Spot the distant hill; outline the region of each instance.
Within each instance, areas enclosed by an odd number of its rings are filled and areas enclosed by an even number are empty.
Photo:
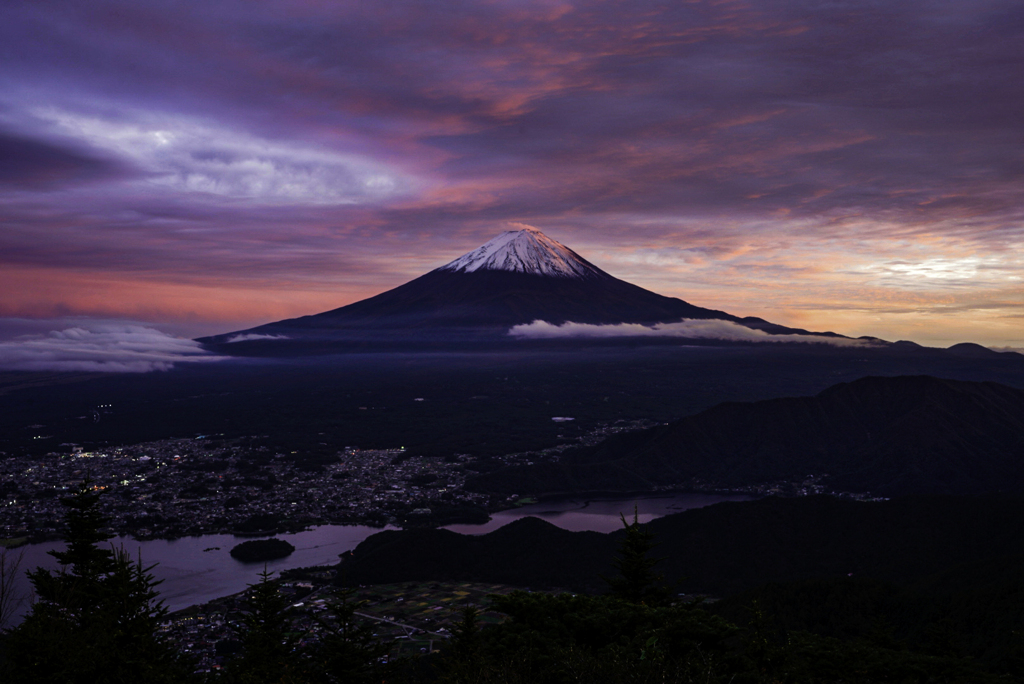
[[[900,582],[914,581],[956,566],[1014,552],[1024,546],[1024,497],[911,496],[882,502],[861,502],[825,496],[786,499],[773,497],[750,502],[729,502],[669,515],[647,524],[658,545],[655,554],[666,559],[658,568],[671,583],[680,580],[679,591],[729,595],[770,582],[851,577]],[[427,580],[486,581],[541,588],[549,587],[600,592],[606,587],[599,576],[610,574],[621,533],[568,532],[536,518],[524,518],[483,536],[460,535],[446,530],[385,531],[371,536],[344,557],[339,577],[345,585]]]
[[[749,620],[755,598],[782,640],[787,632],[802,630],[898,650],[906,648],[942,657],[974,658],[997,672],[1024,672],[1024,588],[1024,497],[913,496],[878,502],[862,502],[825,496],[724,503],[667,516],[647,524],[657,545],[652,555],[665,559],[656,567],[677,592],[706,592],[725,598],[704,607],[744,626]],[[344,584],[433,580],[497,582],[537,589],[553,588],[600,593],[608,588],[601,578],[615,573],[612,563],[623,533],[568,532],[536,518],[525,518],[484,536],[465,536],[442,530],[387,531],[373,535],[344,557],[339,580]]]
[[[485,535],[477,536],[463,535],[443,529],[411,529],[376,533],[362,542],[350,553],[344,555],[338,579],[345,585],[378,583],[382,584],[420,579],[465,581],[476,578],[522,586],[555,587],[578,587],[593,583],[594,572],[609,567],[615,541],[608,535],[595,532],[568,532],[537,518],[528,517],[513,522]]]
[[[1024,492],[1024,392],[998,383],[945,380],[927,376],[898,377],[870,377],[833,386],[812,397],[774,399],[750,403],[727,402],[662,427],[613,437],[596,446],[565,452],[560,463],[500,471],[477,477],[470,486],[483,491],[524,492],[642,489],[661,484],[699,482],[728,487],[828,474],[827,485],[837,491],[870,492],[887,496],[910,493]]]

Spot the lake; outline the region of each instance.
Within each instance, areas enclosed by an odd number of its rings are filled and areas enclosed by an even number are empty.
[[[245,540],[229,534],[214,534],[171,540],[138,541],[126,536],[110,540],[116,545],[122,545],[146,565],[158,564],[151,572],[164,582],[157,588],[167,607],[172,611],[241,591],[249,584],[257,582],[264,563],[242,563],[229,556],[230,549]],[[566,530],[609,532],[622,528],[621,513],[631,522],[635,506],[639,521],[644,522],[673,513],[726,501],[740,501],[755,498],[747,495],[725,495],[696,493],[609,498],[575,498],[537,503],[493,514],[491,521],[482,525],[452,525],[445,528],[464,534],[484,534],[520,518],[534,515]],[[286,569],[336,563],[340,554],[354,548],[367,537],[386,528],[359,526],[324,525],[300,533],[275,535],[296,547],[296,551],[286,558],[268,562],[266,568],[276,573]],[[29,545],[13,552],[25,552],[21,571],[39,566],[56,569],[56,561],[46,552],[65,547],[62,542]],[[18,584],[20,592],[26,592],[30,587],[22,572]]]

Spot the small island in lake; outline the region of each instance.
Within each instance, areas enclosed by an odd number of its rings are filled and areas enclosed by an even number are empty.
[[[286,557],[295,551],[295,547],[287,541],[275,538],[248,541],[237,545],[231,549],[230,554],[233,558],[245,562],[262,562]]]

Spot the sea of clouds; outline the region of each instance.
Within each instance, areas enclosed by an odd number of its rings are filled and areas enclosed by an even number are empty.
[[[876,344],[870,340],[795,334],[773,334],[751,328],[729,321],[714,319],[684,319],[678,322],[649,325],[624,323],[616,324],[589,324],[572,322],[556,325],[540,320],[512,327],[508,333],[515,337],[531,339],[575,338],[647,337],[674,337],[688,339],[708,339],[755,342],[827,344],[837,346],[872,346]]]
[[[219,356],[205,350],[198,342],[170,335],[153,328],[140,325],[93,325],[86,327],[77,326],[42,334],[31,334],[0,342],[0,369],[28,371],[70,371],[136,373],[171,370],[176,363],[205,363],[221,361],[228,357]]]
[[[206,363],[222,361],[230,357],[212,353],[193,340],[175,336],[145,325],[133,324],[83,324],[43,333],[33,333],[0,340],[0,370],[140,373],[171,370],[178,363]],[[510,336],[526,339],[640,337],[667,337],[767,343],[803,343],[853,347],[878,344],[872,340],[797,334],[787,335],[772,334],[723,320],[685,319],[677,322],[648,325],[623,323],[602,325],[568,322],[558,325],[539,320],[511,327]],[[231,342],[285,338],[281,336],[250,333],[237,335],[226,341]]]
[[[247,333],[245,334],[238,334],[231,337],[226,340],[226,343],[234,343],[247,341],[264,340],[275,340],[290,339],[284,335],[275,335],[252,333]]]

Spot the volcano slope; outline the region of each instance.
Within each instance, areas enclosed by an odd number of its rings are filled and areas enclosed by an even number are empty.
[[[276,356],[329,353],[348,350],[481,348],[483,344],[523,345],[509,333],[512,328],[542,322],[555,326],[569,322],[593,326],[651,325],[684,321],[719,321],[726,331],[713,331],[712,338],[756,338],[758,334],[812,336],[825,340],[849,339],[833,333],[815,333],[774,324],[756,317],[738,317],[724,312],[700,307],[677,298],[660,295],[610,275],[565,246],[537,230],[532,228],[502,233],[479,248],[394,289],[330,311],[199,339],[210,349],[222,354]],[[588,331],[604,337],[609,330]]]

